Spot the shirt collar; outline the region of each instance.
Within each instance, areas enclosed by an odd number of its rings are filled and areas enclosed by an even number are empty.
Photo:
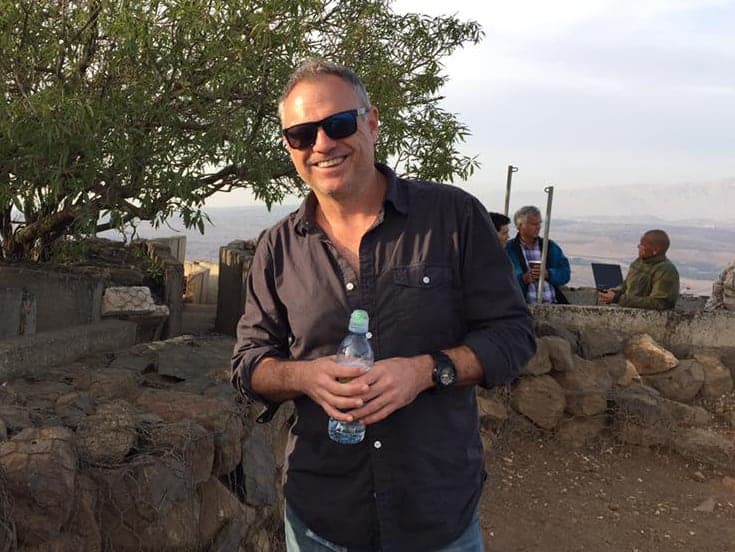
[[[386,195],[384,201],[384,210],[387,204],[391,204],[396,211],[404,215],[408,213],[408,206],[409,202],[406,187],[399,184],[402,179],[398,178],[393,170],[387,166],[381,163],[375,163],[376,169],[382,173],[386,178],[387,182]],[[295,230],[302,235],[309,233],[317,228],[315,217],[317,202],[315,194],[311,190],[304,199],[296,212],[295,221]]]

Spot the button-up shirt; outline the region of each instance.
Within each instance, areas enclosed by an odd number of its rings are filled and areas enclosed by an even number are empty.
[[[250,397],[267,401],[252,390],[250,383],[253,370],[264,356],[303,360],[332,355],[346,332],[350,313],[358,307],[369,312],[371,341],[376,360],[424,354],[465,344],[475,353],[483,368],[486,388],[512,381],[535,350],[531,318],[486,210],[475,198],[456,187],[401,179],[385,166],[376,166],[389,180],[381,218],[361,239],[357,274],[315,222],[316,198],[309,194],[300,208],[268,231],[258,245],[248,277],[245,313],[238,324],[238,338],[233,359],[233,382]],[[343,446],[328,439],[328,417],[320,406],[304,395],[294,399],[298,417],[291,429],[285,495],[290,508],[314,532],[327,540],[349,548],[389,551],[424,551],[450,543],[469,525],[477,506],[485,476],[474,387],[457,386],[443,390],[428,390],[384,420],[368,426],[363,443]]]

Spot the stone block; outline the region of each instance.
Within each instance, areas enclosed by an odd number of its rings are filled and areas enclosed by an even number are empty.
[[[524,377],[520,379],[512,394],[512,403],[515,410],[527,417],[537,425],[545,429],[553,429],[562,417],[566,405],[564,391],[552,377],[545,375],[540,376]]]

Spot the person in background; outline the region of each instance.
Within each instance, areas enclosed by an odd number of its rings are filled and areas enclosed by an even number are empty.
[[[659,310],[674,309],[679,296],[679,274],[674,264],[666,258],[666,254],[670,245],[669,237],[663,230],[655,229],[647,231],[643,234],[638,245],[638,257],[630,266],[624,282],[620,288],[602,291],[598,293],[598,303],[607,304],[616,304],[625,307]]]
[[[311,190],[299,208],[269,230],[257,247],[247,279],[246,309],[239,323],[232,363],[234,386],[247,397],[267,404],[264,422],[283,401],[293,400],[297,417],[290,429],[285,472],[285,533],[288,552],[369,551],[394,552],[480,552],[484,549],[477,510],[485,476],[474,385],[493,387],[513,381],[536,350],[532,318],[514,282],[509,261],[479,200],[457,187],[399,178],[389,167],[374,160],[380,118],[358,76],[351,69],[316,59],[298,68],[286,86],[279,105],[284,142],[296,170]],[[375,363],[369,371],[336,363],[333,356],[345,333],[350,313],[357,308],[367,310]],[[364,441],[349,446],[330,441],[327,429],[329,416],[345,422],[359,420],[367,426]]]
[[[721,309],[735,311],[735,260],[723,269],[718,279],[713,282],[713,286],[712,293],[705,306],[705,310],[710,311]]]
[[[509,229],[510,219],[505,215],[500,213],[494,212],[489,212],[492,221],[497,233],[500,240],[501,245],[505,246],[505,245],[509,238]]]
[[[524,206],[517,211],[514,216],[514,223],[518,230],[517,235],[506,243],[506,250],[511,260],[516,278],[528,303],[537,303],[539,281],[541,276],[541,259],[543,248],[543,239],[539,235],[542,221],[541,213],[536,206]],[[562,250],[553,240],[549,240],[545,271],[546,277],[543,282],[542,303],[551,303],[568,304],[567,300],[560,288],[569,282],[571,274],[569,262]]]

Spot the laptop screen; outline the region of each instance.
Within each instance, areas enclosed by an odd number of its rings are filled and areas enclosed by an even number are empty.
[[[617,264],[599,263],[591,263],[596,288],[599,290],[604,290],[620,286],[623,282],[621,266]]]

